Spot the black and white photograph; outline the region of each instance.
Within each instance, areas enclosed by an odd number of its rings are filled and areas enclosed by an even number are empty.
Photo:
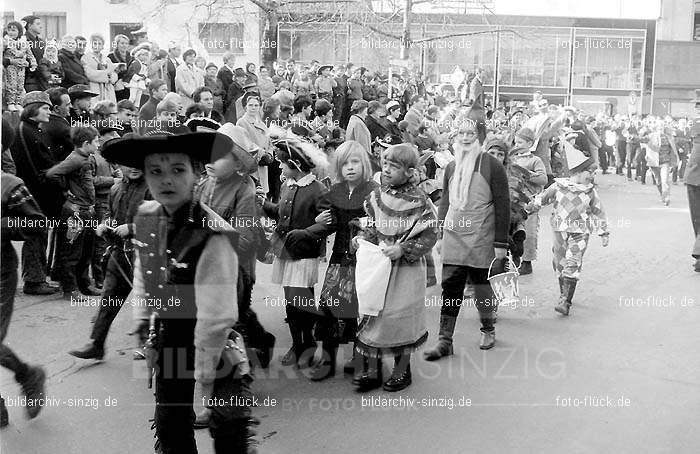
[[[3,454],[461,454],[465,453],[692,454],[700,452],[700,239],[700,0],[6,0],[2,1],[0,328],[0,449]]]

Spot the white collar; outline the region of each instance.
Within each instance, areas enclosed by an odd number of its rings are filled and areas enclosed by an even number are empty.
[[[290,179],[286,180],[286,182],[289,187],[294,186],[304,187],[309,185],[316,180],[316,176],[312,173],[310,173],[303,177],[299,180]]]

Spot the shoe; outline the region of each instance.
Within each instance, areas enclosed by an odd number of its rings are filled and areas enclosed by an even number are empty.
[[[441,314],[440,319],[440,325],[438,343],[431,349],[423,352],[424,359],[428,361],[434,361],[443,357],[453,355],[453,335],[457,317]]]
[[[103,287],[103,283],[95,283],[95,288],[99,290],[100,291],[102,291]]]
[[[0,428],[3,428],[9,425],[9,415],[6,407],[4,398],[0,398]]]
[[[408,387],[412,382],[412,377],[411,372],[409,367],[407,370],[397,375],[396,376],[393,372],[391,377],[387,381],[383,383],[383,390],[390,392],[396,392],[404,389]]]
[[[22,390],[27,399],[26,413],[28,418],[31,419],[35,418],[40,412],[43,406],[38,403],[44,403],[45,399],[45,384],[46,376],[43,368],[36,366],[31,366],[27,378],[22,384]]]
[[[296,364],[297,355],[296,354],[297,349],[293,346],[288,350],[286,354],[281,357],[280,361],[283,366],[290,366]]]
[[[73,356],[82,359],[91,359],[102,360],[104,356],[105,351],[103,346],[96,345],[94,342],[90,342],[81,350],[74,350],[67,352]]]
[[[58,281],[50,280],[46,282],[49,287],[57,289],[57,290],[61,288],[61,286],[59,282]]]
[[[56,293],[60,289],[49,286],[49,284],[45,282],[41,282],[39,283],[25,283],[23,289],[23,293],[29,295],[48,295]]]
[[[145,351],[144,353],[143,349],[136,349],[135,351],[134,349],[132,356],[132,360],[145,360],[146,358]]]
[[[79,291],[83,294],[89,296],[99,296],[101,295],[101,291],[96,288],[92,286],[89,286],[85,287],[79,288]]]
[[[532,274],[533,270],[531,261],[522,261],[522,262],[518,270],[520,275],[525,275]]]
[[[495,344],[495,331],[488,332],[482,332],[479,347],[482,350],[487,350],[492,348]]]
[[[194,429],[201,429],[208,428],[211,415],[211,410],[206,407],[203,411],[196,415],[196,418],[193,425]]]
[[[355,384],[357,392],[367,392],[381,387],[383,383],[381,369],[377,368],[367,368],[358,378]]]

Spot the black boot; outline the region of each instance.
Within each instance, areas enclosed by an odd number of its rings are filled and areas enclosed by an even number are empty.
[[[97,342],[93,340],[80,350],[74,350],[67,352],[71,355],[81,359],[91,359],[102,360],[105,352],[102,344]]]
[[[382,386],[382,365],[381,358],[367,358],[366,366],[356,381],[356,392],[367,392]]]
[[[563,277],[563,282],[562,293],[560,297],[559,304],[555,308],[555,310],[563,315],[568,316],[572,302],[573,295],[574,295],[577,283],[577,279],[567,277]]]
[[[412,383],[412,379],[410,367],[410,354],[405,354],[403,355],[399,355],[395,357],[395,364],[391,376],[383,385],[383,390],[390,392],[394,392],[402,390],[408,387]]]
[[[453,336],[457,317],[444,314],[441,313],[440,320],[439,336],[437,345],[432,349],[424,351],[424,360],[433,361],[453,354]]]
[[[309,376],[310,380],[315,381],[321,381],[333,376],[336,370],[336,359],[338,347],[336,344],[326,341],[322,342],[322,350],[323,354],[321,359],[313,368]]]
[[[533,273],[531,261],[522,261],[522,262],[519,268],[519,274],[521,275],[525,275],[532,274],[532,271]]]

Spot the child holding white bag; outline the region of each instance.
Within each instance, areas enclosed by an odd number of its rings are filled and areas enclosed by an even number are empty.
[[[364,315],[357,334],[356,350],[364,356],[363,370],[353,379],[358,391],[363,392],[383,386],[384,390],[392,392],[404,389],[411,384],[410,355],[426,341],[428,334],[425,322],[426,256],[437,241],[436,213],[424,192],[417,188],[416,168],[418,164],[418,150],[411,145],[401,144],[388,147],[382,155],[382,188],[375,189],[365,201],[365,209],[369,217],[367,228],[353,242],[360,238],[383,247],[383,254],[392,260],[391,271],[382,309],[377,316]],[[393,356],[395,361],[391,377],[382,384],[381,356]]]

